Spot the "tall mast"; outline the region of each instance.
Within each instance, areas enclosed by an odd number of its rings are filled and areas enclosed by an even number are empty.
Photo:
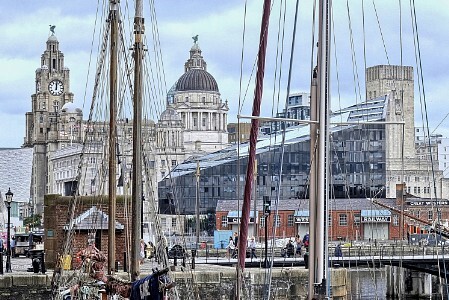
[[[133,110],[134,115],[133,120],[133,157],[132,180],[132,222],[131,253],[131,262],[130,266],[131,276],[131,280],[134,281],[139,278],[140,272],[140,261],[139,257],[140,251],[141,224],[142,196],[142,157],[141,134],[142,112],[142,80],[143,38],[144,29],[143,6],[141,0],[136,0],[135,8],[134,29],[134,35],[135,39],[134,48],[134,90],[133,101],[134,105]]]
[[[319,124],[318,139],[318,154],[316,168],[317,183],[316,190],[315,199],[310,198],[310,204],[315,201],[315,206],[311,205],[310,212],[311,216],[310,221],[310,238],[311,242],[310,255],[309,292],[309,299],[322,299],[326,293],[326,285],[325,262],[327,258],[325,253],[327,233],[326,231],[327,215],[325,207],[329,196],[329,141],[329,116],[330,94],[329,86],[330,66],[330,14],[331,0],[321,0],[319,6],[319,35],[318,40],[317,79],[317,116]]]
[[[108,235],[108,274],[112,275],[114,273],[116,248],[115,247],[115,226],[116,204],[116,126],[117,104],[117,68],[118,52],[117,48],[118,42],[118,21],[117,10],[119,0],[110,0],[110,5],[109,20],[111,28],[110,49],[111,52],[110,57],[110,105],[109,128],[109,173],[108,186],[109,204]]]
[[[248,227],[251,207],[250,206],[254,171],[256,155],[256,146],[258,133],[259,121],[256,117],[251,121],[250,142],[250,146],[246,176],[246,178],[242,211],[242,216],[240,226],[240,236],[238,240],[238,245],[237,284],[237,295],[236,299],[240,299],[240,291],[242,287],[243,272],[245,265],[248,231]],[[266,48],[267,44],[269,18],[270,14],[271,0],[264,0],[263,12],[260,35],[260,39],[258,55],[256,79],[256,83],[254,95],[252,116],[260,117],[260,110],[263,88],[263,83],[265,67]]]

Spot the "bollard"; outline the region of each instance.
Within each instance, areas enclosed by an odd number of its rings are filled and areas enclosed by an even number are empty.
[[[40,267],[41,271],[44,275],[46,273],[45,260],[45,254],[43,250],[40,254],[40,264],[41,262]]]
[[[194,249],[191,250],[192,258],[192,269],[195,269],[195,264],[196,250]]]
[[[32,260],[32,264],[33,272],[37,274],[38,273],[39,273],[40,260],[37,257]]]
[[[174,266],[177,266],[177,253],[175,250],[174,255]]]
[[[305,270],[306,269],[310,268],[309,267],[309,253],[306,252],[304,255]]]

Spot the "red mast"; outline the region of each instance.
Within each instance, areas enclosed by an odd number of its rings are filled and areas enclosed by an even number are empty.
[[[240,236],[238,240],[238,258],[237,273],[238,277],[237,284],[237,299],[239,299],[241,284],[241,280],[245,264],[246,253],[248,233],[248,227],[250,216],[250,207],[252,186],[256,154],[256,147],[259,124],[259,119],[252,119],[252,124],[250,134],[250,146],[246,177],[242,210],[242,216],[240,226]],[[270,14],[271,0],[264,0],[263,13],[260,35],[260,40],[258,56],[255,91],[254,95],[252,116],[260,116],[260,110],[263,88],[263,84],[266,52],[269,18]]]

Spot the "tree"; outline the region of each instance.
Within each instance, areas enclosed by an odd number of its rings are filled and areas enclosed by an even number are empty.
[[[39,214],[34,214],[30,216],[25,218],[24,218],[23,222],[24,226],[26,226],[30,228],[31,231],[31,228],[40,227],[42,223],[42,216]]]

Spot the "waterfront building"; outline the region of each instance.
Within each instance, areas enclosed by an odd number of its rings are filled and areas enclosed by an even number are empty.
[[[46,43],[46,48],[41,58],[40,67],[36,71],[36,91],[31,97],[32,111],[26,113],[26,134],[23,147],[32,148],[33,157],[30,205],[32,214],[42,214],[44,194],[72,195],[77,189],[80,195],[107,194],[107,161],[109,126],[108,122],[95,120],[83,120],[83,111],[73,103],[74,95],[70,90],[70,71],[64,64],[64,54],[60,49],[58,40],[52,31]],[[167,96],[167,106],[156,122],[147,119],[143,123],[143,146],[146,154],[144,167],[148,171],[144,177],[143,188],[157,204],[158,189],[157,182],[166,176],[171,169],[189,157],[195,157],[225,148],[229,145],[228,140],[227,124],[228,102],[222,100],[216,80],[207,70],[207,65],[196,40],[190,50],[190,55],[184,66],[184,72],[172,87]],[[120,119],[117,122],[117,167],[118,195],[130,193],[124,190],[131,187],[130,173],[132,168],[132,120]],[[168,224],[183,223],[176,219],[169,217]],[[149,202],[145,201],[143,206],[145,211],[149,210]],[[144,220],[149,223],[149,213],[144,213]]]
[[[374,197],[396,199],[396,185],[405,182],[408,193],[422,199],[447,198],[447,182],[443,180],[441,171],[436,168],[433,174],[441,183],[431,190],[431,171],[429,159],[417,159],[415,147],[413,107],[413,71],[411,67],[388,66],[376,66],[367,69],[367,91],[371,98],[362,103],[356,104],[332,113],[331,123],[350,122],[348,125],[332,125],[332,144],[330,156],[332,179],[332,198],[343,202],[347,199]],[[215,212],[220,200],[236,201],[243,198],[247,162],[248,144],[244,143],[179,164],[172,172],[171,179],[167,178],[159,183],[159,202],[160,212],[167,213],[194,214],[198,196],[199,209],[202,214]],[[264,195],[273,199],[279,193],[281,201],[289,201],[293,207],[302,199],[307,199],[310,161],[309,146],[310,148],[309,126],[293,126],[286,129],[285,147],[283,151],[284,161],[282,167],[283,175],[279,176],[281,151],[280,147],[281,135],[260,136],[257,146],[257,172],[253,199],[260,202]],[[359,121],[372,121],[403,122],[403,124],[355,124]],[[198,189],[196,188],[197,176],[196,160],[200,165]]]
[[[300,93],[293,93],[289,95],[287,100],[286,107],[281,110],[283,111],[275,113],[275,117],[280,118],[286,118],[302,120],[310,120],[310,93],[302,92]],[[282,126],[290,127],[292,126],[296,126],[297,123],[291,122],[267,121],[261,122],[259,131],[263,134],[269,134],[277,132],[282,130]]]
[[[14,195],[11,203],[10,214],[12,233],[25,231],[22,220],[30,216],[29,201],[31,196],[30,191],[31,177],[33,154],[33,150],[29,148],[14,149],[2,148],[0,152],[0,234],[3,238],[6,236],[7,222],[7,209],[5,203],[5,193],[7,193],[9,188]]]

